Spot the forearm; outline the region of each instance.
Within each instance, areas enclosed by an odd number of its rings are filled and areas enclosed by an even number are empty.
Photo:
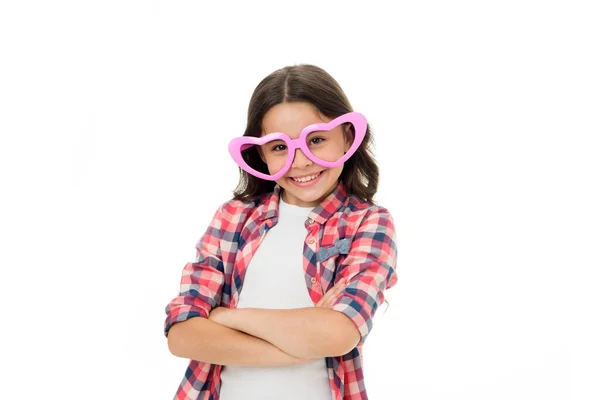
[[[349,351],[343,344],[349,342],[342,336],[340,327],[354,329],[349,318],[339,312],[319,307],[312,308],[280,309],[243,308],[233,310],[228,317],[227,325],[234,329],[244,332],[271,343],[292,356],[304,358],[315,358],[341,355]]]
[[[222,325],[204,318],[196,317],[174,324],[169,331],[168,339],[169,349],[175,356],[207,362],[212,364],[244,366],[285,366],[303,363],[310,360],[292,356],[267,341]]]

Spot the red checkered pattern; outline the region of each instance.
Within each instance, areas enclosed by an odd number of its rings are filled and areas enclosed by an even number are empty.
[[[309,295],[315,304],[340,278],[349,280],[344,290],[336,299],[333,309],[343,313],[349,317],[359,330],[361,337],[358,346],[344,356],[326,358],[333,400],[350,400],[367,399],[362,370],[362,346],[372,327],[372,319],[376,310],[384,301],[384,291],[397,283],[396,265],[397,257],[395,230],[391,215],[385,208],[363,201],[349,194],[341,181],[333,192],[311,211],[305,223],[307,238],[304,244],[303,263]],[[166,306],[165,337],[173,324],[195,317],[207,318],[211,310],[218,306],[236,308],[246,269],[266,232],[277,223],[280,186],[276,185],[274,191],[245,201],[231,200],[221,205],[215,213],[207,230],[196,245],[196,261],[184,265],[179,294]],[[194,360],[190,360],[183,379],[175,395],[175,400],[219,400],[221,366]],[[350,246],[343,246],[341,241],[347,242]]]

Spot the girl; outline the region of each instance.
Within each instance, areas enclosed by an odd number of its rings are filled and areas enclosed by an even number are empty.
[[[372,327],[372,319],[378,306],[384,302],[384,291],[397,283],[395,231],[392,217],[386,209],[373,203],[378,183],[378,167],[370,151],[371,133],[364,116],[354,111],[338,83],[323,69],[310,65],[298,65],[279,69],[260,82],[250,100],[245,135],[230,142],[229,152],[240,168],[241,177],[233,198],[218,207],[206,232],[196,245],[196,261],[186,264],[183,270],[179,295],[167,305],[164,330],[171,353],[191,360],[174,398],[214,400],[264,399],[343,400],[367,399],[362,367],[362,346]]]

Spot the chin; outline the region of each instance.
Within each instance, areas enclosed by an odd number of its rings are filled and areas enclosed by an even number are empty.
[[[304,203],[305,205],[316,206],[337,186],[339,177],[342,171],[342,168],[337,169],[324,169],[320,181],[311,187],[301,187],[297,186],[287,177],[282,178],[277,180],[277,182],[287,193],[286,197],[290,197],[288,201]]]
[[[291,183],[285,182],[279,185],[287,192],[287,200],[302,206],[309,207],[313,207],[319,205],[322,200],[328,195],[330,191],[329,189],[334,183],[321,184],[313,188],[300,188]]]
[[[290,194],[292,194],[299,199],[306,201],[313,201],[321,196],[324,190],[321,188],[313,188],[309,189],[303,188],[299,188],[291,184],[286,182],[282,187]]]

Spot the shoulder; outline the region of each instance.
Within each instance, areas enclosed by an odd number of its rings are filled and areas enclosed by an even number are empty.
[[[216,212],[218,218],[228,226],[237,226],[241,224],[243,226],[249,219],[256,220],[263,210],[266,202],[270,195],[270,193],[257,195],[246,199],[235,199],[233,198],[222,203],[218,208]]]
[[[359,240],[362,245],[373,245],[377,242],[387,243],[393,246],[396,239],[396,230],[393,218],[390,212],[386,207],[370,202],[364,201],[353,195],[348,195],[344,202],[330,223],[338,229],[342,228],[340,234],[351,240]]]

